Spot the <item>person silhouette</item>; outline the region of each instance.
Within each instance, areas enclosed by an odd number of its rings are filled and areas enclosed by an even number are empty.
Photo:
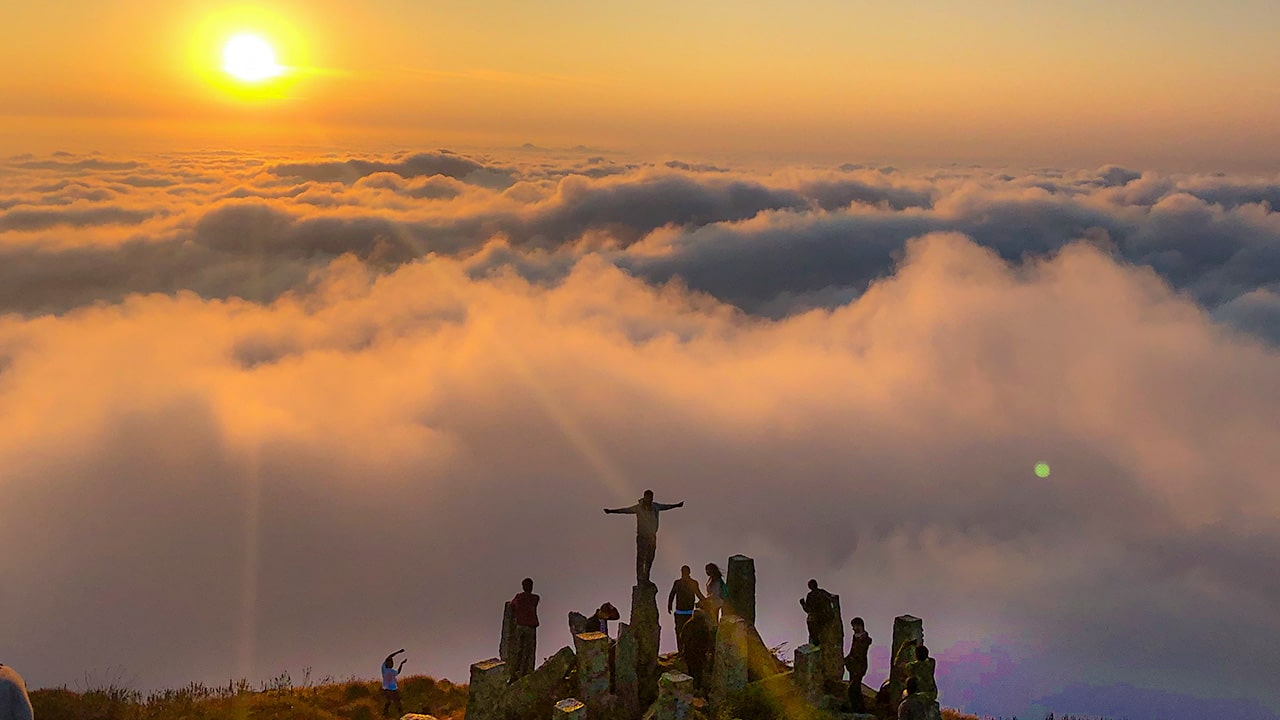
[[[706,584],[706,597],[709,603],[708,611],[713,623],[718,625],[721,612],[727,603],[727,585],[719,568],[715,563],[709,563],[703,568],[708,578]]]
[[[394,703],[399,714],[404,715],[399,694],[397,678],[407,660],[401,660],[399,668],[394,667],[394,660],[395,656],[405,652],[403,648],[386,657],[381,668],[382,687],[385,700],[382,712],[384,716],[388,715],[390,707]]]
[[[682,507],[684,503],[667,504],[654,502],[654,494],[652,490],[645,490],[642,498],[634,505],[626,508],[604,509],[605,514],[636,514],[637,542],[636,575],[638,584],[652,584],[650,580],[650,570],[656,554],[656,538],[659,525],[659,512]]]
[[[919,686],[915,677],[907,677],[905,690],[906,696],[897,707],[897,720],[929,720],[931,704],[919,691]]]
[[[862,681],[868,670],[868,650],[872,643],[872,637],[865,632],[865,625],[862,617],[856,617],[851,621],[852,637],[851,646],[844,664],[850,675],[850,683],[848,689],[848,699],[852,713],[862,713],[864,706],[862,688]]]
[[[534,584],[532,578],[525,578],[522,582],[522,592],[513,597],[512,608],[516,626],[516,648],[509,675],[510,683],[534,671],[538,622],[537,609],[540,597],[532,592]]]
[[[917,680],[918,692],[925,700],[932,702],[937,700],[938,690],[935,679],[936,665],[936,660],[930,656],[927,646],[922,644],[915,646],[914,650],[915,660],[910,662],[906,666],[906,675]]]
[[[707,692],[709,684],[708,672],[711,668],[716,630],[711,616],[712,604],[710,600],[705,598],[698,603],[695,611],[679,630],[677,642],[682,648],[680,652],[688,670],[688,674],[694,678],[695,686],[702,695]]]
[[[831,594],[820,588],[816,580],[811,578],[808,582],[809,591],[805,598],[800,599],[800,604],[806,612],[806,621],[810,644],[816,647],[822,644],[822,633],[828,623],[834,619],[834,611]]]
[[[668,612],[673,613],[672,605],[674,601],[675,630],[677,639],[678,652],[684,653],[681,638],[681,631],[684,626],[694,614],[696,603],[705,599],[697,581],[691,577],[691,569],[687,564],[681,567],[681,577],[674,582],[668,598]]]

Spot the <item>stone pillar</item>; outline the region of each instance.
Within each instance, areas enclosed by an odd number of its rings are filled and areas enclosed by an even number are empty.
[[[630,624],[636,640],[636,670],[640,707],[647,707],[656,699],[659,675],[657,662],[660,637],[659,615],[656,598],[657,594],[657,586],[652,583],[643,583],[633,587]]]
[[[571,635],[576,635],[580,633],[587,632],[594,628],[587,628],[588,620],[586,616],[574,611],[568,612],[568,624]]]
[[[504,606],[503,623],[499,651],[499,658],[505,662],[512,662],[515,656],[517,639],[516,634],[516,626],[512,604],[508,600]]]
[[[555,705],[552,715],[552,720],[586,720],[588,716],[587,713],[587,706],[582,702],[574,698],[570,698],[560,701]]]
[[[545,717],[558,699],[573,695],[574,690],[566,680],[576,661],[576,655],[571,647],[563,647],[531,673],[522,677],[510,685],[502,696],[501,718],[505,720]]]
[[[615,648],[614,685],[614,692],[618,697],[621,717],[627,720],[631,720],[639,716],[640,708],[636,668],[637,654],[637,641],[631,626],[626,623],[619,623],[617,630],[617,643]]]
[[[831,595],[833,618],[826,626],[821,634],[820,653],[825,682],[829,684],[841,681],[845,671],[843,665],[843,651],[844,628],[839,595]]]
[[[744,620],[736,616],[727,616],[720,620],[716,638],[711,682],[710,699],[713,711],[718,708],[732,695],[746,686],[748,678],[748,648],[747,637],[748,627]]]
[[[599,716],[606,697],[610,692],[609,656],[610,644],[608,636],[600,632],[587,632],[574,635],[575,650],[577,655],[577,667],[578,697],[588,707],[592,715]]]
[[[825,673],[823,668],[820,648],[809,644],[805,644],[796,649],[794,655],[794,680],[802,696],[811,703],[817,703],[824,693],[825,683]]]
[[[501,716],[501,701],[507,685],[508,676],[506,663],[496,657],[488,660],[475,663],[470,666],[470,680],[466,713],[467,720],[498,720]]]
[[[675,672],[663,673],[660,679],[658,696],[655,705],[653,720],[684,720],[689,716],[693,705],[694,679],[688,675]]]
[[[912,640],[923,641],[923,620],[910,615],[897,616],[894,621],[890,660],[890,693],[895,705],[901,699],[905,686],[906,679],[903,666],[898,665],[896,661],[903,645]]]
[[[756,606],[755,602],[756,588],[756,579],[754,559],[741,555],[735,555],[729,558],[726,577],[728,602],[728,607],[732,612],[745,620],[749,624],[754,626],[756,618]]]

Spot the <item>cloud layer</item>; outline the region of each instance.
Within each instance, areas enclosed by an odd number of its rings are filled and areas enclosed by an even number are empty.
[[[413,669],[463,680],[468,663],[495,654],[502,601],[533,575],[544,598],[544,654],[568,642],[564,613],[626,600],[632,546],[628,521],[599,513],[649,488],[688,505],[663,521],[657,576],[740,552],[757,557],[764,639],[795,644],[805,632],[794,598],[817,576],[886,643],[894,614],[920,614],[938,656],[943,696],[982,710],[1001,682],[971,669],[1008,651],[1039,669],[1004,708],[1127,683],[1147,691],[1275,705],[1271,647],[1280,641],[1280,585],[1267,568],[1280,549],[1279,449],[1270,437],[1280,420],[1280,220],[1272,210],[1280,180],[1164,176],[1111,167],[1089,172],[906,171],[872,168],[746,170],[677,161],[427,153],[384,158],[290,158],[219,154],[149,158],[24,158],[0,180],[0,473],[0,542],[5,542],[0,608],[12,628],[1,651],[37,685],[75,681],[84,669],[124,666],[147,686],[311,667],[323,673],[367,675],[389,648],[411,647]],[[1030,471],[1042,459],[1053,467],[1044,481]]]

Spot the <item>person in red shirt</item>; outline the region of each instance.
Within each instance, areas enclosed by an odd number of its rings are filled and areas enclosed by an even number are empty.
[[[525,578],[522,582],[523,591],[512,598],[512,609],[516,626],[516,646],[509,677],[510,683],[532,672],[534,668],[536,649],[536,631],[539,624],[537,614],[539,596],[533,593],[533,579]]]

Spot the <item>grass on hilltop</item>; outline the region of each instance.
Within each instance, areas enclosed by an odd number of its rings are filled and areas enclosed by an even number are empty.
[[[327,677],[315,685],[308,681],[297,687],[286,672],[254,689],[246,680],[215,687],[194,683],[185,687],[154,692],[146,695],[115,683],[78,692],[66,688],[40,689],[30,693],[35,716],[41,720],[381,720],[384,700],[379,682],[350,679],[342,683]],[[400,694],[404,711],[430,714],[442,720],[463,720],[467,694],[466,686],[424,676],[409,676],[400,680]],[[390,714],[398,717],[394,706]]]

